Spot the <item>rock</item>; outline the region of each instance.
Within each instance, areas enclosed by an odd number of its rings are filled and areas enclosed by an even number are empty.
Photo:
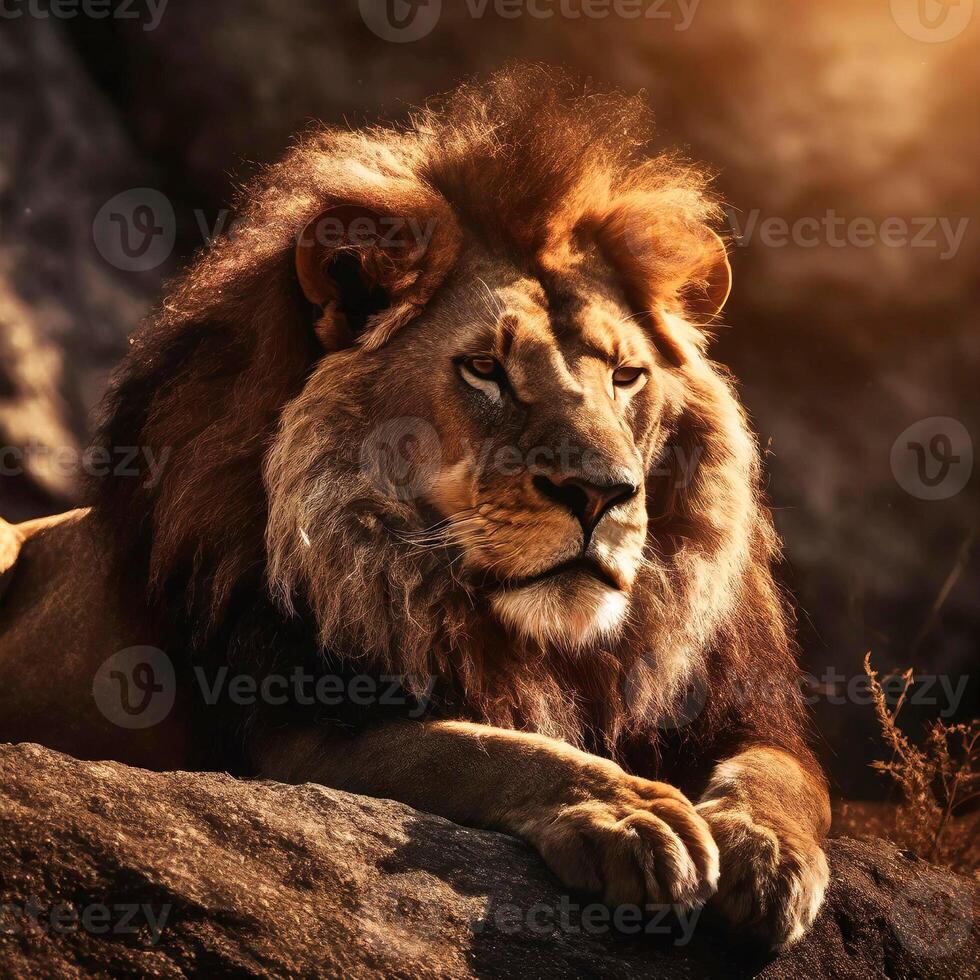
[[[532,849],[507,836],[468,829],[389,801],[365,798],[314,786],[240,781],[221,774],[155,773],[106,762],[81,762],[35,745],[0,746],[0,974],[9,976],[190,975],[452,977],[847,977],[934,978],[976,976],[979,945],[973,918],[978,889],[973,882],[900,854],[892,845],[840,839],[829,845],[834,878],[827,903],[812,933],[786,954],[774,959],[738,949],[705,916],[690,923],[690,944],[683,944],[684,928],[660,936],[626,935],[603,928],[602,907],[565,896]]]

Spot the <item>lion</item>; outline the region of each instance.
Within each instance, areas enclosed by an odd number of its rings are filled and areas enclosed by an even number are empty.
[[[760,455],[730,378],[708,355],[711,332],[731,289],[731,266],[713,225],[721,214],[704,169],[650,148],[651,123],[641,98],[594,92],[547,68],[521,67],[464,86],[395,127],[312,130],[246,191],[235,224],[199,257],[137,334],[108,394],[98,443],[107,452],[147,446],[166,468],[92,480],[90,508],[1,531],[5,593],[0,611],[0,739],[38,741],[84,758],[112,758],[152,768],[209,767],[287,782],[314,781],[519,836],[534,846],[564,886],[596,893],[607,903],[713,907],[742,933],[783,949],[812,925],[829,879],[821,842],[830,824],[827,785],[808,743],[788,602],[773,579],[780,547],[762,496]],[[157,725],[118,725],[93,698],[93,678],[120,649],[162,650],[174,668],[174,707]],[[265,692],[249,701],[219,681],[232,672]],[[300,672],[312,679],[305,696],[281,693]]]

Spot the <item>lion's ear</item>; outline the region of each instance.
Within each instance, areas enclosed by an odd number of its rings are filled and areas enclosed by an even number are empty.
[[[455,260],[458,251],[459,233],[455,219],[445,202],[417,200],[411,203],[429,205],[385,213],[383,209],[360,203],[338,203],[330,205],[306,223],[295,244],[295,264],[297,277],[305,299],[322,310],[314,329],[326,350],[337,350],[357,342],[376,349],[424,306]]]
[[[706,325],[720,314],[731,293],[733,278],[726,247],[722,239],[712,230],[706,228],[703,248],[694,266],[689,272],[688,283],[679,291],[686,313],[698,324]]]
[[[688,356],[686,338],[703,350],[706,334],[699,328],[709,326],[722,310],[731,290],[732,274],[723,239],[708,226],[706,219],[712,216],[712,210],[704,204],[692,215],[690,206],[667,199],[660,193],[628,193],[613,200],[598,217],[592,219],[596,239],[604,255],[618,272],[630,302],[636,309],[647,313],[649,325],[666,355],[675,363],[683,363]],[[670,326],[656,311],[678,315],[685,325]]]

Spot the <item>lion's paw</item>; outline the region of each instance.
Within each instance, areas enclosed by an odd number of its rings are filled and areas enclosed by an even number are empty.
[[[588,797],[538,814],[523,833],[567,887],[601,894],[608,905],[672,905],[686,910],[701,906],[716,891],[719,873],[719,852],[708,826],[684,794],[669,786],[620,773],[589,787]]]
[[[756,938],[775,949],[785,949],[801,938],[813,923],[821,906],[829,880],[829,869],[826,857],[819,844],[803,831],[779,830],[756,821],[744,810],[718,799],[699,804],[697,811],[708,822],[721,853],[721,875],[715,905],[731,924],[747,930]]]

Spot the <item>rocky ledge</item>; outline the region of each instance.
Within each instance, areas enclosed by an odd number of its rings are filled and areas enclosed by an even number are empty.
[[[95,975],[168,977],[188,975],[386,977],[659,977],[817,977],[962,978],[980,973],[976,883],[902,854],[886,842],[831,841],[832,888],[813,932],[789,952],[774,958],[737,946],[706,914],[689,920],[612,914],[580,897],[565,895],[537,856],[521,842],[502,835],[468,829],[389,801],[364,798],[317,787],[241,781],[219,774],[153,773],[113,763],[81,762],[34,745],[0,746],[0,975],[66,977]]]

